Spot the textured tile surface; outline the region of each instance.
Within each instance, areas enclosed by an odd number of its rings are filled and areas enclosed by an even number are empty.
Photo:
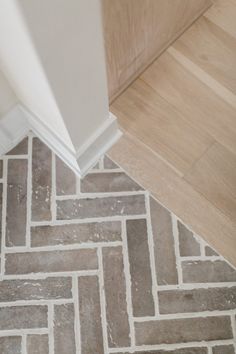
[[[0,275],[0,354],[208,354],[235,354],[236,326],[236,272],[233,267],[174,215],[155,200],[112,161],[106,156],[81,180],[76,179],[74,173],[39,140],[30,136],[3,158],[4,166],[4,177],[0,181],[0,236],[1,240]]]

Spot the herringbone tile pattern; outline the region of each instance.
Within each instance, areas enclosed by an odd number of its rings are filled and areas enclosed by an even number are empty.
[[[80,180],[37,138],[31,135],[0,160],[1,264],[0,293],[0,354],[109,354],[113,353],[166,354],[235,354],[236,326],[235,322],[236,308],[236,270],[200,238],[194,234],[174,215],[162,206],[108,158],[104,157],[84,179]]]

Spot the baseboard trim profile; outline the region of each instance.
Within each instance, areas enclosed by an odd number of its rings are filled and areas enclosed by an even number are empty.
[[[100,157],[104,155],[121,136],[122,134],[118,128],[117,119],[111,112],[108,119],[104,123],[83,145],[77,152],[77,162],[80,167],[82,175],[85,175],[88,170],[98,161]]]
[[[27,135],[30,130],[37,136],[53,151],[80,177],[83,177],[90,168],[95,165],[101,156],[105,154],[108,149],[119,139],[122,134],[118,127],[116,118],[111,112],[109,117],[105,122],[83,145],[78,151],[73,151],[65,145],[63,141],[47,126],[42,121],[20,104],[16,104],[0,121],[0,155],[6,154],[10,150]]]
[[[27,118],[21,110],[20,105],[16,104],[9,112],[8,111],[0,121],[0,155],[6,154],[9,151],[22,140],[29,131],[28,122]]]

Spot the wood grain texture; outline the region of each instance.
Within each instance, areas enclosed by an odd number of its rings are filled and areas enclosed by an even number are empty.
[[[128,0],[102,0],[102,5],[104,24],[104,32],[107,62],[109,94],[111,100],[133,81],[138,75],[142,71],[174,40],[201,14],[210,6],[211,2],[210,0]]]
[[[190,170],[184,177],[185,180],[213,204],[223,212],[226,216],[230,217],[232,221],[236,220],[236,155],[233,154],[221,145],[217,143],[215,143]]]
[[[233,0],[215,0],[214,20],[208,14],[212,9],[196,22],[131,85],[111,106],[125,132],[124,136],[111,151],[112,158],[123,167],[159,200],[228,259],[236,265],[236,122],[236,72],[235,68],[236,58],[236,41],[233,34],[236,29],[236,21],[230,20],[228,24],[228,13]],[[225,5],[227,11],[222,10]]]
[[[230,261],[236,265],[236,222],[231,220],[208,200],[194,189],[189,183],[182,178],[170,167],[153,151],[130,134],[125,133],[118,143],[109,151],[110,157],[125,169],[128,174],[139,182],[144,188],[149,190],[162,204],[173,212],[194,231],[201,236],[213,247]]]
[[[206,17],[224,30],[236,38],[236,28],[235,24],[236,18],[236,1],[234,0],[214,0],[213,2],[213,6],[209,9],[205,15]]]
[[[195,129],[197,128],[205,132],[236,154],[236,136],[235,109],[217,95],[182,65],[167,51],[163,54],[141,75],[141,79],[152,88],[164,99],[177,110],[185,121]]]
[[[182,115],[150,87],[138,78],[123,94],[121,94],[111,107],[112,112],[118,116],[122,128],[137,137],[155,151],[176,169],[180,175],[183,175],[192,165],[206,150],[214,141],[207,133],[188,123],[187,119],[183,119]]]
[[[204,16],[195,22],[193,26],[187,31],[174,43],[173,47],[201,68],[227,88],[236,94],[236,72],[235,68],[236,58],[236,39],[227,33]]]

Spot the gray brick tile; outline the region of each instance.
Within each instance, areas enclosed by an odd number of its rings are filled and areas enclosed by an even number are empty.
[[[21,274],[53,272],[64,271],[62,272],[73,271],[86,270],[97,269],[97,257],[96,250],[92,249],[83,249],[79,250],[55,251],[33,252],[24,253],[6,254],[6,274]]]
[[[57,202],[57,220],[79,219],[97,217],[104,217],[120,215],[137,215],[145,213],[145,200],[143,195],[133,195],[135,196],[130,196],[95,198],[89,198],[74,200],[70,199]]]
[[[100,222],[77,224],[62,225],[52,226],[47,226],[31,227],[31,243],[32,247],[37,247],[44,246],[77,244],[89,242],[102,242],[117,241],[121,241],[121,225],[120,221],[113,221],[109,222]]]
[[[51,220],[51,201],[52,167],[52,154],[50,149],[37,138],[33,138],[32,166],[32,221],[38,221]]]
[[[152,292],[152,284],[149,249],[148,245],[147,224],[145,219],[140,219],[136,220],[127,220],[127,233],[128,251],[130,267],[132,291],[133,315],[137,317],[140,316],[151,316],[155,314],[154,306],[154,302]]]
[[[10,247],[15,246],[25,246],[26,230],[27,204],[27,184],[28,162],[26,159],[23,160],[11,159],[8,162],[7,202],[6,227],[6,246]]]
[[[182,343],[198,341],[207,341],[228,339],[232,339],[233,336],[232,331],[230,317],[224,316],[212,316],[212,317],[192,318],[149,321],[137,323],[135,324],[136,340],[136,345],[146,345]]]

